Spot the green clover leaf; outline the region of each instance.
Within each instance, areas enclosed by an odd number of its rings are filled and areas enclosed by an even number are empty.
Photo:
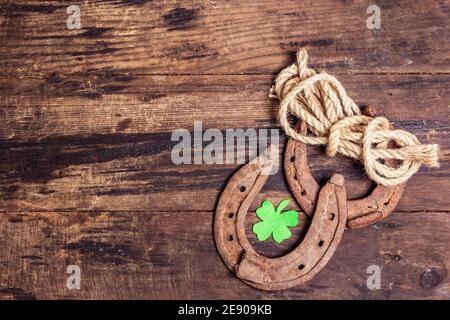
[[[263,241],[268,239],[272,235],[274,241],[279,244],[290,237],[292,234],[288,227],[295,227],[298,223],[298,213],[294,210],[289,210],[283,213],[282,212],[288,204],[290,200],[286,199],[280,202],[275,211],[275,209],[271,202],[267,200],[263,201],[262,205],[256,211],[257,216],[263,220],[253,225],[253,231],[256,235],[259,241]]]

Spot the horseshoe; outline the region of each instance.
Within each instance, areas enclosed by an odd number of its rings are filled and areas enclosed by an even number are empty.
[[[256,252],[248,240],[245,231],[244,223],[249,207],[269,177],[268,173],[273,165],[272,159],[266,154],[262,154],[256,160],[245,165],[232,176],[220,197],[215,214],[214,229],[214,237],[218,251],[228,268],[235,273],[238,278],[253,287],[265,290],[278,290],[290,288],[305,283],[323,269],[334,253],[340,241],[347,223],[347,214],[346,193],[343,186],[344,180],[343,175],[334,175],[330,180],[321,190],[318,196],[318,201],[310,227],[303,241],[291,252],[281,257],[275,258],[264,257]]]
[[[284,166],[288,184],[296,200],[305,213],[311,216],[318,201],[320,187],[316,180],[312,175],[308,165],[306,144],[293,139],[289,139],[285,151]],[[347,226],[351,229],[355,229],[365,227],[377,222],[385,218],[394,210],[402,196],[406,183],[392,187],[377,185],[371,193],[366,198],[347,201],[348,211],[348,219]],[[297,124],[297,130],[306,135],[306,127],[303,123]]]

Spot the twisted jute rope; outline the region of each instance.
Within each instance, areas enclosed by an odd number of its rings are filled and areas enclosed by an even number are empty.
[[[429,167],[438,167],[438,146],[434,144],[421,144],[414,135],[404,130],[394,129],[385,117],[372,117],[362,114],[360,109],[348,95],[339,81],[334,77],[324,72],[318,74],[307,66],[308,56],[306,49],[302,49],[297,52],[296,62],[282,70],[276,78],[269,95],[280,100],[279,121],[286,134],[294,139],[310,145],[327,145],[326,149],[329,156],[333,156],[339,153],[358,160],[362,162],[369,177],[378,184],[389,186],[397,185],[406,181],[424,164]],[[303,121],[312,135],[304,135],[296,131],[290,124],[288,118],[289,114]],[[397,165],[392,167],[392,161],[385,161],[389,159],[396,160]]]

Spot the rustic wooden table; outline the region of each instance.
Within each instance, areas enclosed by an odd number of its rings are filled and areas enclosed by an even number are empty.
[[[137,0],[59,1],[1,0],[0,15],[0,299],[71,298],[218,299],[222,298],[279,299],[383,299],[450,298],[448,270],[450,263],[450,142],[449,95],[450,73],[450,7],[447,0],[377,1],[381,16],[381,29],[369,29],[367,8],[373,1],[354,0],[328,1],[218,1],[157,1]],[[215,249],[211,226],[217,198],[228,179],[241,164],[173,164],[171,133],[176,129],[193,130],[194,121],[202,121],[203,128],[276,128],[277,102],[268,98],[268,91],[277,72],[293,60],[294,52],[302,46],[308,48],[312,67],[337,76],[357,104],[377,106],[398,127],[414,132],[422,142],[441,144],[441,166],[437,169],[423,169],[411,179],[396,211],[387,220],[365,229],[347,231],[334,257],[324,270],[307,285],[286,291],[265,292],[252,289],[235,278],[225,267]],[[344,173],[351,197],[362,196],[371,186],[359,165],[345,158],[329,159],[320,148],[311,148],[311,171],[324,182],[335,170]],[[262,199],[292,199],[281,172],[271,178],[252,208]],[[257,243],[248,235],[259,251],[274,257],[286,251],[304,235],[306,220],[302,214],[302,223],[294,230],[298,235],[279,248],[269,242]],[[381,267],[381,290],[369,290],[366,285],[368,265]],[[68,265],[80,266],[81,289],[70,290],[66,285]],[[77,30],[77,10],[68,6],[78,4],[81,28]],[[283,136],[280,154],[286,141]]]

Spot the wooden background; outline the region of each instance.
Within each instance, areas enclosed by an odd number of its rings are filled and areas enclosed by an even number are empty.
[[[444,0],[413,1],[387,0],[294,1],[216,0],[190,1],[122,0],[66,1],[0,0],[0,299],[86,298],[201,299],[319,299],[449,299],[450,232],[450,124],[449,113],[450,55],[450,4]],[[431,170],[423,168],[411,179],[397,210],[387,220],[365,229],[346,232],[338,250],[326,268],[306,286],[275,292],[256,291],[240,282],[226,269],[215,249],[212,234],[212,221],[217,198],[230,176],[241,165],[174,165],[170,158],[172,130],[183,128],[192,131],[194,120],[203,121],[203,128],[276,128],[277,102],[266,96],[276,73],[291,61],[300,46],[309,49],[311,66],[337,76],[357,104],[378,106],[395,125],[415,133],[423,143],[438,143],[441,147],[441,168]],[[347,177],[348,191],[352,197],[362,196],[371,186],[358,164],[344,158],[328,159],[319,148],[310,148],[312,173],[324,181],[336,170]],[[273,201],[291,197],[281,172],[270,179],[257,201],[267,197]],[[257,250],[271,256],[283,254],[305,234],[305,216],[296,230],[297,236],[279,249],[269,242],[255,244]],[[80,265],[82,273],[81,291],[66,289],[67,265]],[[366,289],[366,268],[373,264],[381,266],[381,290]],[[366,28],[367,7],[374,2],[381,8],[381,31]],[[68,31],[66,7],[72,4],[80,5],[82,29]],[[286,140],[283,136],[280,153]]]

